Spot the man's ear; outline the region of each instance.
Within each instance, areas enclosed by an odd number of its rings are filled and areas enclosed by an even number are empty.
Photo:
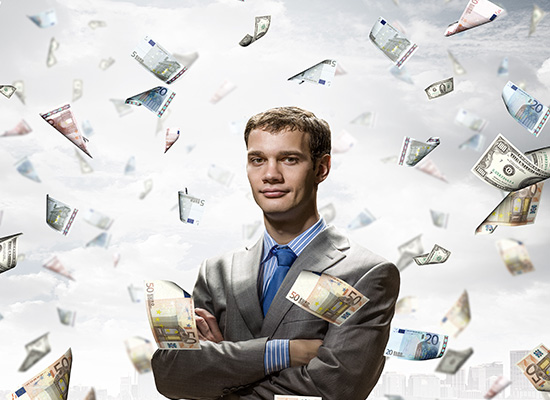
[[[325,180],[327,177],[330,171],[331,165],[331,155],[329,154],[324,154],[318,161],[317,159],[316,174],[316,182],[317,184]]]

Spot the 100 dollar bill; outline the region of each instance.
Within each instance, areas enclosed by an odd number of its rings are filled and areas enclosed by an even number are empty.
[[[398,328],[393,328],[390,334],[390,337],[386,347],[384,355],[414,360],[423,360],[439,358],[443,356],[447,347],[448,336],[437,334]]]
[[[365,304],[370,300],[354,288],[339,278],[331,276],[327,274],[321,274],[309,271],[302,271],[296,280],[286,297],[290,301],[306,311],[338,326],[344,322]]]

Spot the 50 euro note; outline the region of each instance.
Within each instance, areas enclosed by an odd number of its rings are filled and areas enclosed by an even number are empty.
[[[23,400],[67,400],[68,394],[72,363],[72,350],[69,348],[66,353],[47,368],[37,375],[25,383],[17,390],[7,397],[12,400],[20,399]]]
[[[509,80],[503,89],[502,94],[502,98],[509,113],[513,118],[531,133],[538,137],[539,134],[547,122],[550,115],[550,109]]]
[[[534,387],[539,391],[550,392],[550,350],[542,344],[540,344],[515,365],[521,369]]]
[[[390,335],[384,354],[386,356],[390,356],[412,360],[422,360],[433,359],[442,357],[446,350],[449,336],[437,334],[398,328],[392,328]]]
[[[200,350],[199,338],[195,320],[194,303],[191,295],[174,283],[169,281],[156,280],[154,281],[145,282],[146,304],[147,313],[152,332],[159,348],[167,349],[186,350]]]
[[[491,22],[499,16],[505,14],[505,10],[488,0],[469,0],[465,10],[458,21],[449,25],[445,33],[445,36],[450,36],[463,31]]]
[[[327,274],[321,274],[310,271],[302,271],[294,283],[286,297],[290,301],[306,311],[324,320],[339,326],[343,323],[369,301],[369,299],[343,280]]]

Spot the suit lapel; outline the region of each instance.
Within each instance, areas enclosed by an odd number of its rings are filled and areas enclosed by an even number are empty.
[[[261,337],[267,336],[271,337],[293,304],[286,297],[291,288],[301,271],[306,270],[321,273],[328,268],[346,256],[342,251],[349,248],[349,242],[346,237],[340,234],[333,226],[327,228],[316,236],[295,261],[281,285],[266,315],[261,328]]]
[[[263,315],[258,296],[257,282],[258,278],[260,259],[263,246],[263,235],[255,245],[243,251],[238,252],[234,254],[232,262],[232,283],[235,300],[241,314],[250,331],[254,337],[258,337],[262,326]]]

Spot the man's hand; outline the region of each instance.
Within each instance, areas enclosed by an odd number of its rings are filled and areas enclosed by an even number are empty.
[[[290,362],[290,366],[293,367],[300,366],[308,364],[310,360],[317,356],[318,348],[323,344],[323,340],[316,339],[304,340],[300,339],[298,340],[290,340],[289,344]]]
[[[199,336],[199,340],[212,341],[218,343],[224,340],[223,336],[219,328],[216,318],[210,313],[206,310],[201,308],[195,308],[195,312],[196,314],[195,319],[198,330]]]

